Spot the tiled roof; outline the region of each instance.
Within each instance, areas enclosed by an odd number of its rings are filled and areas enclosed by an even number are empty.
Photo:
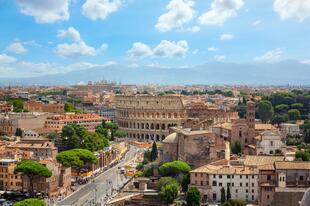
[[[285,157],[283,156],[263,156],[253,155],[249,155],[245,157],[244,165],[245,164],[247,166],[258,166],[272,164],[277,161],[284,161],[285,159]]]
[[[310,170],[310,162],[308,161],[309,162],[303,161],[291,161],[293,162],[285,161],[278,161],[280,162],[275,162],[275,168],[277,169],[294,170]]]

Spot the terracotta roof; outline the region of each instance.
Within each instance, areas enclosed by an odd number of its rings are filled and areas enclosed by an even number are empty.
[[[256,166],[267,165],[274,164],[274,162],[279,161],[284,161],[285,159],[285,157],[283,156],[265,156],[251,155],[247,155],[245,158],[244,165],[249,166]]]
[[[293,162],[285,161],[278,161],[280,162],[275,162],[275,167],[276,169],[293,170],[310,170],[310,162],[308,161],[309,162],[303,161],[291,161]]]
[[[276,130],[276,129],[272,124],[268,124],[256,123],[255,126],[255,130]]]
[[[249,175],[253,174],[257,174],[259,173],[257,168],[246,167],[240,166],[230,166],[228,165],[216,166],[209,164],[204,166],[203,166],[191,171],[191,172],[196,173],[200,173],[219,174],[228,174],[226,175],[235,174],[249,174]]]

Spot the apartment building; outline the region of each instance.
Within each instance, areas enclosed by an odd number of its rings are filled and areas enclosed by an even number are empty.
[[[48,118],[45,122],[44,128],[56,130],[54,131],[61,131],[64,126],[71,124],[78,124],[84,126],[87,130],[91,131],[95,131],[95,128],[99,125],[103,123],[101,122],[105,119],[98,114],[94,114],[89,113],[85,114],[73,114],[55,115],[53,116]]]
[[[23,107],[25,109],[32,112],[43,112],[52,113],[63,114],[64,112],[64,104],[56,103],[50,104],[46,104],[40,101],[26,101],[28,102],[24,102]]]
[[[0,159],[0,191],[20,191],[22,188],[22,178],[21,174],[15,174],[14,171],[17,164],[17,160],[13,159]]]

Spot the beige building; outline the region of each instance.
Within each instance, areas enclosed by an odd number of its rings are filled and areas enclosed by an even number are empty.
[[[13,159],[0,159],[0,191],[20,191],[22,188],[22,178],[21,174],[15,174],[14,172],[17,162],[17,160]]]
[[[95,128],[99,125],[103,123],[101,122],[105,119],[99,115],[90,113],[86,113],[88,114],[69,114],[59,115],[55,115],[46,119],[44,127],[45,129],[49,129],[57,131],[61,131],[62,130],[64,126],[71,124],[76,124],[84,126],[87,130],[91,131],[95,131]]]
[[[255,147],[255,154],[258,155],[268,155],[281,154],[285,154],[286,148],[286,146],[284,142],[282,142],[282,139],[279,133],[277,133],[269,131],[264,131],[266,132],[263,132],[259,135],[255,137],[256,142]]]
[[[169,133],[169,128],[175,126],[180,126],[184,122],[186,118],[186,114],[184,106],[182,100],[180,96],[153,96],[145,95],[125,96],[121,95],[116,97],[116,118],[121,130],[125,131],[128,137],[140,140],[147,140],[162,141]]]
[[[37,101],[28,101],[23,103],[23,108],[29,110],[27,111],[36,112],[43,112],[52,113],[63,114],[64,112],[64,104],[55,103],[53,104],[44,104],[43,102]]]
[[[50,160],[56,159],[56,156],[58,152],[57,149],[52,141],[48,139],[42,138],[23,138],[8,146],[7,149],[12,150],[17,150],[21,151],[30,152],[32,153],[32,158],[37,160],[52,159]]]
[[[163,161],[166,162],[176,160],[181,160],[186,162],[194,168],[196,168],[210,162],[221,159],[225,158],[225,153],[228,159],[230,152],[229,143],[225,141],[221,138],[216,135],[211,131],[206,130],[192,131],[189,129],[184,129],[180,127],[173,127],[171,134],[166,137],[163,141]]]

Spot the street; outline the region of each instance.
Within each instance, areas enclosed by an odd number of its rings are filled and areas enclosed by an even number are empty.
[[[103,203],[108,198],[106,197],[111,197],[111,193],[114,192],[124,184],[121,184],[127,181],[124,175],[120,173],[118,168],[124,166],[134,158],[137,153],[137,147],[130,146],[129,150],[125,156],[125,158],[113,167],[109,169],[78,190],[59,202],[50,205],[65,206],[77,206],[104,205]]]

